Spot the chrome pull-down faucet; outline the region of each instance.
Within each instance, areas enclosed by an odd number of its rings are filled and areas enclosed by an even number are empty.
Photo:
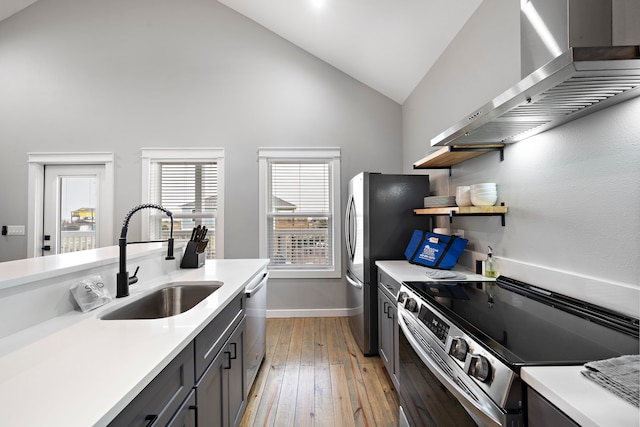
[[[129,285],[136,283],[138,279],[137,277],[138,267],[135,271],[134,276],[130,277],[126,267],[126,248],[128,243],[126,238],[128,230],[129,221],[134,213],[140,210],[150,208],[157,209],[167,214],[171,218],[170,237],[167,241],[168,243],[168,252],[165,259],[170,260],[175,259],[174,254],[174,246],[173,231],[174,225],[172,213],[161,205],[155,204],[142,204],[135,207],[128,212],[124,219],[119,241],[119,271],[117,274],[117,287],[116,298],[125,297],[129,295]],[[129,242],[130,244],[139,243],[164,242],[164,240],[153,240],[155,241],[133,242]]]

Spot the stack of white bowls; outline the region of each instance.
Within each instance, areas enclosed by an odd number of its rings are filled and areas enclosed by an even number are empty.
[[[493,206],[497,201],[497,188],[496,183],[483,183],[479,184],[475,184],[470,186],[470,197],[471,201],[474,206]]]
[[[457,186],[456,191],[455,201],[458,207],[470,206],[472,205],[471,198],[470,190],[470,186]]]

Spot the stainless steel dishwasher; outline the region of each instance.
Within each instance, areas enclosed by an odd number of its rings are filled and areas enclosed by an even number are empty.
[[[248,394],[255,379],[260,366],[265,356],[266,344],[266,308],[268,272],[263,269],[256,277],[245,289],[246,303],[246,325],[245,334],[246,338],[245,349],[245,389]]]

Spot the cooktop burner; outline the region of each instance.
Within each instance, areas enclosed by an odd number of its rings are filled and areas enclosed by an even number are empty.
[[[495,282],[403,282],[461,329],[473,336],[504,362],[514,367],[525,365],[573,365],[628,354],[639,354],[638,320],[585,302],[537,288],[501,275]]]

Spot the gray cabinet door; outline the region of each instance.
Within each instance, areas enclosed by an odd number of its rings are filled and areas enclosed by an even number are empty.
[[[239,426],[246,404],[245,379],[244,358],[245,320],[237,328],[229,340],[226,348],[229,353],[230,363],[230,367],[227,371],[228,379],[228,387],[227,394],[231,426]]]
[[[541,395],[531,388],[527,386],[527,405],[528,403],[527,415],[528,427],[544,427],[548,426],[561,427],[578,427],[580,426]]]
[[[224,401],[226,383],[225,368],[228,366],[229,360],[228,354],[221,350],[214,359],[197,384],[196,392],[198,412],[198,427],[224,427],[229,425],[228,420],[228,415]]]
[[[394,303],[379,289],[378,296],[378,312],[379,334],[379,354],[384,363],[386,369],[395,387],[398,388],[398,368],[399,362],[397,359],[398,348],[397,347],[398,334],[397,313],[397,309]]]
[[[244,379],[245,374],[244,363],[244,344],[245,320],[243,319],[238,325],[224,346],[212,362],[196,385],[198,416],[198,427],[227,427],[239,425],[246,403],[246,397]]]
[[[388,318],[389,302],[385,295],[380,292],[378,294],[378,310],[379,332],[379,354],[391,376],[390,364],[392,364],[393,353],[392,348],[392,330],[390,322]]]
[[[196,415],[197,413],[195,390],[192,390],[188,397],[173,418],[167,425],[167,427],[197,427]]]

